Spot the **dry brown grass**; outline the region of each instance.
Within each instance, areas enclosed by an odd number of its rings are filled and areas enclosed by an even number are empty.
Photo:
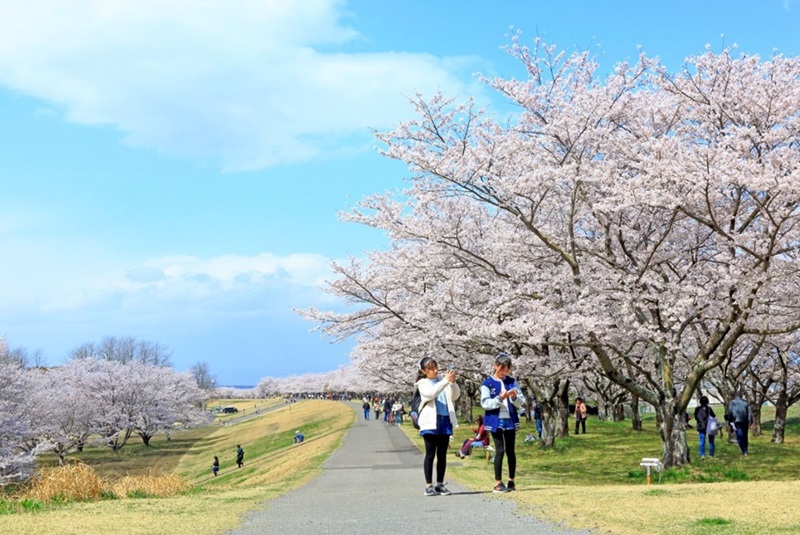
[[[188,490],[189,486],[180,476],[173,474],[159,474],[154,472],[144,475],[130,475],[115,479],[103,479],[91,466],[78,462],[71,462],[64,466],[42,468],[37,476],[27,488],[23,488],[19,494],[20,499],[37,500],[44,503],[61,502],[80,502],[113,497],[119,498],[134,497],[169,497],[178,495]]]
[[[33,479],[28,490],[21,493],[23,497],[44,502],[63,501],[84,501],[98,499],[102,497],[104,482],[90,466],[78,462],[74,462],[58,467],[41,469],[37,477]]]
[[[119,498],[126,497],[159,497],[163,498],[175,496],[183,493],[189,489],[188,483],[182,478],[175,474],[158,474],[155,473],[147,475],[129,475],[109,484],[110,491]]]

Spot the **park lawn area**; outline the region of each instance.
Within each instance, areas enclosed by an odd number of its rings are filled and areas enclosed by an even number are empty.
[[[527,433],[535,433],[535,427],[525,421],[517,435],[517,492],[497,498],[516,500],[521,511],[575,528],[591,528],[610,533],[633,534],[711,533],[723,530],[727,534],[800,533],[800,511],[788,505],[788,496],[798,496],[800,486],[800,408],[790,410],[784,445],[771,444],[772,421],[764,423],[764,436],[750,438],[750,456],[743,457],[735,443],[728,443],[726,435],[718,436],[716,457],[702,461],[697,458],[697,433],[689,429],[692,466],[653,475],[653,485],[646,485],[645,470],[638,465],[642,457],[660,457],[661,446],[653,415],[644,416],[644,431],[637,432],[630,429],[630,422],[601,422],[590,416],[586,434],[557,439],[555,448],[545,451],[536,444],[521,443]],[[494,481],[492,465],[487,465],[482,451],[475,449],[475,455],[463,460],[452,457],[448,460],[448,477],[474,490],[490,490]],[[455,450],[471,433],[469,424],[463,424],[456,430],[451,450]],[[417,431],[405,424],[403,429],[421,449],[422,443]]]
[[[247,512],[257,509],[266,501],[300,486],[318,474],[322,463],[336,449],[355,418],[352,408],[342,403],[317,400],[290,404],[245,421],[174,434],[170,442],[158,436],[147,449],[140,443],[130,443],[116,456],[106,449],[90,448],[75,457],[95,467],[103,477],[114,478],[123,473],[177,473],[193,486],[189,492],[173,498],[127,498],[44,506],[38,510],[0,515],[2,533],[23,533],[30,535],[59,533],[64,535],[94,533],[145,534],[151,535],[185,533],[213,535],[236,528]],[[245,451],[245,466],[239,470],[235,463],[236,444],[241,444]],[[214,454],[220,457],[220,474],[214,479],[210,470]],[[292,437],[299,428],[307,439],[301,444],[293,446]],[[115,463],[113,457],[123,458]]]

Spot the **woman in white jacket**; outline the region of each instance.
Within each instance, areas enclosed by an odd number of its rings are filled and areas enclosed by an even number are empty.
[[[453,402],[460,397],[460,390],[455,381],[456,375],[453,370],[449,370],[440,378],[437,361],[430,357],[425,357],[419,361],[419,367],[416,384],[421,399],[418,422],[420,427],[420,433],[425,443],[425,456],[423,466],[426,483],[425,496],[448,495],[452,493],[444,486],[449,439],[458,425]],[[434,456],[436,460],[436,485],[433,484],[433,470]]]

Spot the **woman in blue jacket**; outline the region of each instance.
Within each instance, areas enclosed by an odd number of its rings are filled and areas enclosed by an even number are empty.
[[[508,353],[502,352],[496,357],[493,367],[493,374],[483,382],[480,389],[481,395],[481,406],[485,409],[484,422],[485,429],[491,433],[494,441],[495,451],[494,468],[495,484],[492,492],[501,493],[516,490],[515,483],[516,460],[515,447],[515,439],[516,431],[519,427],[519,419],[518,408],[525,404],[525,397],[513,378],[509,376],[511,365],[511,357]],[[509,477],[507,486],[502,480],[503,459],[504,455],[508,460]]]

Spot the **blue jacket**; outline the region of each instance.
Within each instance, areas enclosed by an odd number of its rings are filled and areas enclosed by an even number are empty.
[[[735,397],[730,403],[728,412],[732,422],[738,423],[751,424],[753,420],[752,413],[749,404],[739,397]]]
[[[497,431],[499,424],[499,420],[500,408],[503,404],[503,400],[498,397],[501,391],[501,382],[490,376],[481,384],[481,406],[485,409],[484,422],[484,426],[487,431],[492,432]],[[519,417],[517,408],[523,406],[525,402],[525,398],[520,388],[516,399],[508,398],[508,407],[511,419],[515,429],[519,429]],[[515,380],[511,377],[507,376],[502,380],[506,390],[510,390],[514,386]]]

